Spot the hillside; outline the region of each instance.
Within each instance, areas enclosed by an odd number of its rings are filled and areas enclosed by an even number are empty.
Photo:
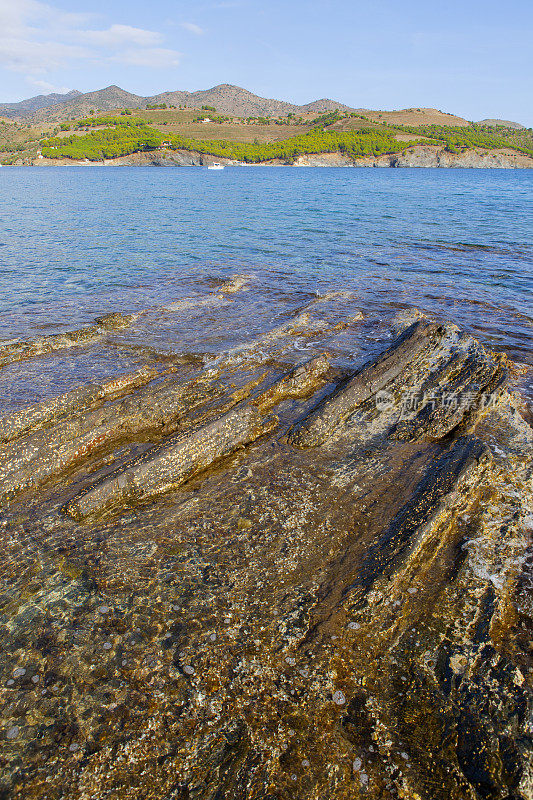
[[[244,163],[295,163],[306,154],[339,153],[350,161],[369,157],[373,158],[405,152],[419,145],[443,151],[435,163],[430,149],[423,157],[428,166],[451,162],[447,154],[453,155],[452,162],[458,164],[464,154],[471,152],[467,165],[485,163],[497,166],[498,158],[479,160],[477,156],[497,151],[510,166],[529,166],[533,151],[532,130],[473,125],[458,125],[455,117],[449,125],[401,125],[349,111],[267,118],[263,116],[245,118],[211,115],[212,119],[205,123],[205,110],[165,107],[137,111],[115,110],[114,114],[89,116],[60,123],[10,121],[0,124],[0,164],[11,165],[40,164],[44,162],[102,162],[134,154],[167,151],[196,153]],[[128,99],[114,87],[110,87],[108,101]]]
[[[52,107],[38,111],[33,118],[42,121],[60,121],[71,118],[75,118],[89,114],[92,110],[101,111],[109,111],[119,108],[133,109],[145,106],[147,101],[142,97],[129,93],[114,84],[101,90],[78,95]]]
[[[409,108],[400,110],[388,111],[369,111],[363,112],[368,118],[378,122],[387,122],[396,125],[408,125],[412,126],[427,125],[454,126],[465,126],[469,125],[469,121],[461,117],[432,108]]]
[[[227,84],[222,84],[207,90],[190,93],[185,92],[167,93],[151,98],[150,102],[183,105],[187,107],[200,108],[204,105],[215,107],[218,113],[241,117],[256,116],[272,117],[277,116],[285,116],[290,113],[301,113],[302,109],[298,106],[283,101],[263,98],[239,87]]]
[[[533,131],[516,124],[510,126],[470,123],[466,119],[431,108],[414,108],[391,112],[347,109],[334,101],[323,99],[301,106],[265,99],[237,87],[224,84],[203,92],[190,93],[176,92],[145,98],[126,92],[117,86],[86,94],[72,93],[60,103],[56,103],[57,96],[50,98],[55,104],[22,118],[0,121],[0,165],[23,165],[61,160],[99,162],[157,150],[185,151],[246,163],[296,163],[300,156],[339,152],[347,159],[375,158],[407,151],[410,147],[428,146],[441,152],[435,165],[452,161],[456,165],[469,152],[468,164],[481,163],[477,156],[496,151],[512,166],[528,166],[533,153]],[[430,166],[435,160],[431,149],[423,158]],[[496,166],[499,156],[484,161]],[[104,111],[98,113],[97,106],[105,106]]]
[[[511,128],[519,130],[523,130],[525,126],[524,126],[519,123],[507,120],[495,119],[485,119],[480,121],[476,124],[483,126],[494,127],[500,127]]]
[[[329,99],[321,99],[302,106],[279,100],[260,97],[243,88],[227,84],[221,84],[210,89],[191,93],[184,91],[165,92],[149,97],[142,97],[128,92],[115,85],[96,91],[83,94],[77,92],[62,96],[50,96],[49,102],[43,102],[39,105],[32,105],[32,101],[24,101],[18,104],[9,104],[9,116],[45,122],[59,122],[84,116],[92,112],[106,112],[118,109],[145,109],[151,106],[167,106],[200,109],[204,106],[214,107],[218,114],[247,118],[251,116],[274,117],[286,116],[290,114],[301,115],[329,112],[336,110],[351,110],[348,106]],[[0,106],[0,115],[6,106]]]
[[[53,93],[46,95],[39,95],[17,103],[10,103],[0,104],[0,116],[8,118],[24,117],[33,115],[36,111],[58,105],[62,105],[82,94],[76,90],[63,94]]]
[[[472,123],[462,117],[432,108],[410,108],[390,111],[359,108],[355,109],[329,98],[324,98],[300,105],[281,100],[261,97],[243,88],[229,84],[221,84],[206,90],[191,92],[181,90],[165,92],[145,97],[128,92],[115,85],[83,94],[75,90],[65,94],[40,95],[17,103],[0,104],[0,115],[12,119],[52,124],[81,118],[93,113],[151,109],[156,106],[179,110],[188,109],[205,110],[213,114],[239,118],[258,117],[276,119],[293,115],[305,122],[319,115],[335,112],[351,112],[378,124],[418,126],[425,125],[454,126],[467,126]],[[483,126],[522,130],[523,126],[516,122],[496,119],[485,119],[475,124]]]

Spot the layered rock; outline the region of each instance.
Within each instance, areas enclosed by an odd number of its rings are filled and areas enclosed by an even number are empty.
[[[2,782],[4,797],[32,798],[260,798],[461,800],[533,798],[531,713],[533,709],[528,553],[532,514],[533,434],[507,384],[507,362],[452,325],[418,319],[358,370],[338,368],[325,353],[292,368],[277,357],[280,339],[294,335],[294,320],[257,339],[258,347],[222,358],[207,372],[179,373],[146,383],[122,382],[119,395],[91,389],[27,411],[33,427],[5,422],[3,463],[47,476],[11,487],[1,517],[3,678],[0,699],[3,713]],[[93,435],[100,427],[114,433],[82,452],[79,438]],[[295,322],[320,340],[321,331],[307,309]],[[66,464],[57,462],[58,447],[77,455]]]

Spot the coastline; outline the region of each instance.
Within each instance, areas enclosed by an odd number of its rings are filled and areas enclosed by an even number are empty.
[[[40,157],[29,163],[16,163],[11,166],[144,166],[167,167],[202,167],[218,162],[227,166],[250,167],[331,167],[372,168],[459,168],[482,169],[533,169],[533,158],[510,149],[492,150],[485,150],[478,148],[459,153],[448,152],[443,147],[427,145],[417,145],[400,153],[386,154],[376,157],[370,156],[353,159],[339,152],[309,154],[300,156],[293,161],[274,160],[255,163],[249,163],[216,157],[193,151],[174,150],[163,148],[147,152],[138,152],[112,159],[95,162],[85,160],[77,161],[66,159],[48,159]]]

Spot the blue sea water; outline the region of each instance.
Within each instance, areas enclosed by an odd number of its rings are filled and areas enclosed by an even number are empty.
[[[451,319],[518,361],[533,363],[533,170],[277,168],[228,168],[219,173],[197,168],[158,169],[152,168],[56,167],[0,169],[0,340],[23,338],[77,328],[104,312],[140,310],[196,293],[204,280],[239,274],[252,276],[252,297],[266,302],[295,304],[307,293],[341,289],[355,292],[359,309],[377,317],[412,306]]]

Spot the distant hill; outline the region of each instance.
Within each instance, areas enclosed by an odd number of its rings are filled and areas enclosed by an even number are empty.
[[[12,103],[0,104],[0,115],[9,118],[32,116],[36,111],[58,105],[62,105],[67,102],[81,95],[81,91],[73,90],[65,94],[53,93],[46,95],[39,95],[17,103]]]
[[[32,119],[36,121],[57,121],[86,115],[91,111],[111,111],[118,108],[143,109],[150,105],[166,104],[191,108],[200,108],[204,105],[212,106],[221,114],[239,117],[260,116],[270,117],[285,116],[291,113],[299,115],[329,112],[337,109],[341,111],[352,109],[344,104],[328,99],[321,99],[302,106],[279,100],[262,98],[242,88],[228,84],[221,84],[210,89],[191,93],[184,91],[165,92],[149,97],[143,97],[128,92],[115,85],[96,91],[82,94],[76,91],[63,95],[48,95],[16,103],[0,105],[0,113],[11,118]]]
[[[85,93],[73,91],[63,95],[59,94],[42,95],[17,103],[0,104],[0,116],[37,122],[59,122],[86,116],[91,112],[108,112],[120,109],[145,109],[149,106],[165,104],[171,106],[199,109],[203,106],[213,106],[219,114],[235,117],[277,117],[292,114],[298,116],[317,115],[337,110],[357,113],[368,117],[375,122],[411,125],[448,125],[465,126],[470,123],[463,118],[431,108],[412,108],[395,111],[375,111],[361,108],[355,109],[336,101],[325,98],[301,105],[279,100],[263,98],[243,88],[228,84],[221,84],[209,89],[195,92],[179,91],[164,92],[150,97],[144,97],[130,93],[115,85],[96,91]],[[493,119],[486,119],[478,123],[486,125],[503,125],[510,128],[523,129],[519,123]]]
[[[479,125],[490,126],[496,127],[501,126],[508,128],[520,130],[521,129],[525,129],[525,127],[519,123],[511,121],[498,119],[485,119],[475,123]]]
[[[79,93],[74,97],[65,100],[61,104],[57,104],[52,107],[38,111],[33,116],[34,120],[54,121],[85,116],[94,110],[99,111],[110,111],[120,108],[132,109],[137,108],[144,108],[150,102],[150,98],[144,98],[128,92],[115,85],[112,85],[103,89],[83,94]]]
[[[205,104],[215,107],[220,114],[243,117],[254,116],[284,116],[290,113],[296,113],[300,111],[300,107],[283,101],[262,98],[242,88],[228,84],[221,84],[210,89],[193,93],[183,92],[173,92],[155,96],[148,102],[181,105],[189,107],[198,108]]]
[[[428,125],[453,126],[461,127],[469,125],[469,121],[461,117],[429,107],[423,107],[419,108],[409,108],[391,111],[371,111],[367,110],[365,115],[376,122],[386,122],[398,125],[409,125],[413,126]]]
[[[359,113],[363,113],[363,109],[355,109],[332,100],[325,98],[304,105],[299,107],[300,112],[309,113],[315,113],[319,114],[332,112],[336,110],[343,111],[356,111]]]

